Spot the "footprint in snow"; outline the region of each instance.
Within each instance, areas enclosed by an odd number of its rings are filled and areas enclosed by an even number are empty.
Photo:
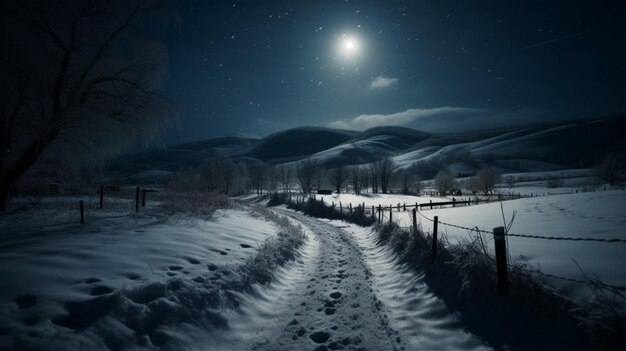
[[[200,264],[200,261],[197,259],[191,257],[187,257],[186,260],[191,264]]]
[[[318,344],[324,343],[329,339],[331,335],[329,333],[322,331],[320,331],[318,332],[313,333],[310,335],[310,339],[314,342]]]

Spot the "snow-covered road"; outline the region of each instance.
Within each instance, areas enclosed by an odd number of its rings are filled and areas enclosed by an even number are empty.
[[[443,302],[434,296],[419,275],[404,270],[389,251],[382,252],[371,235],[371,228],[362,228],[342,222],[315,219],[291,210],[275,209],[303,225],[310,240],[299,259],[278,272],[275,282],[266,287],[256,286],[255,293],[242,297],[239,311],[229,319],[229,330],[218,335],[222,349],[285,350],[334,350],[339,349],[358,350],[475,349],[485,348],[478,338],[464,331],[456,316],[447,310]]]
[[[255,306],[246,306],[246,302],[242,303],[241,310],[250,310],[245,317],[233,318],[233,330],[223,339],[231,339],[223,348],[262,350],[358,349],[375,350],[400,350],[404,344],[400,335],[389,325],[388,312],[374,291],[371,280],[372,274],[360,249],[346,232],[329,224],[292,211],[278,210],[283,214],[295,219],[305,227],[310,241],[315,242],[304,248],[314,252],[305,258],[306,262],[298,262],[288,269],[298,271],[279,275],[277,281],[256,296],[274,296],[280,298],[268,298],[263,305],[272,301],[272,312],[266,314],[259,306],[259,298],[246,301]],[[241,332],[259,327],[261,316],[264,320],[260,330],[246,332],[251,338],[241,338]],[[245,345],[235,345],[234,340],[237,336]],[[291,283],[283,280],[292,279]]]

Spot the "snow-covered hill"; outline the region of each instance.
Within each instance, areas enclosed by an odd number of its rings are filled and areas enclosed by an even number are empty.
[[[444,134],[431,134],[401,127],[380,127],[359,132],[317,127],[303,127],[285,130],[260,139],[229,137],[167,147],[136,155],[122,157],[113,164],[114,173],[132,179],[154,175],[161,176],[169,172],[198,165],[207,159],[228,157],[245,162],[263,161],[272,164],[292,163],[307,158],[313,158],[328,169],[341,165],[366,164],[391,156],[403,169],[417,162],[437,162],[445,166],[470,172],[486,165],[495,166],[507,172],[553,171],[557,170],[594,167],[608,154],[618,154],[626,150],[626,138],[622,137],[626,130],[626,117],[592,120],[579,120],[554,124],[534,125]]]

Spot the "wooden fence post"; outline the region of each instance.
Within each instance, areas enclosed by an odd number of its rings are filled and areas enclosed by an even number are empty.
[[[437,250],[437,241],[438,221],[438,216],[434,216],[433,234],[432,237],[432,260],[433,264],[436,258]]]
[[[453,196],[453,200],[452,198],[453,202],[452,200],[453,204],[452,202],[453,207],[456,207],[456,200]]]
[[[137,213],[139,210],[139,203],[140,191],[140,187],[136,187],[135,202],[135,209]]]
[[[415,207],[412,211],[413,226],[413,230],[414,234],[417,234],[417,230],[416,215],[417,210]]]
[[[393,206],[391,205],[390,204],[389,211],[389,223],[391,224],[393,219],[392,210],[393,210]]]
[[[352,205],[353,204],[349,203],[349,210],[352,215],[353,208],[352,210]]]
[[[497,227],[493,229],[495,246],[498,289],[500,295],[506,295],[508,287],[507,278],[508,280],[507,264],[506,247],[505,232],[504,227]]]
[[[430,209],[432,210],[433,209],[432,198],[430,201]]]
[[[80,224],[83,225],[85,224],[84,213],[84,201],[82,200],[80,200]]]
[[[104,190],[104,185],[101,185],[99,191],[99,208],[101,209],[103,208]]]
[[[372,217],[375,222],[376,219],[375,211],[375,207],[373,204],[372,207]],[[363,207],[363,208],[365,212],[365,207]]]
[[[339,202],[339,210],[342,215],[343,213],[342,208],[342,204],[343,203]]]
[[[380,204],[379,203],[378,210],[378,223],[381,224],[382,210],[382,208]]]

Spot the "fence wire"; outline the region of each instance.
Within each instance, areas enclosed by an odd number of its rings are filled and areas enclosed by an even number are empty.
[[[591,241],[595,242],[618,243],[626,243],[626,239],[616,238],[605,238],[577,237],[555,236],[551,236],[535,235],[527,234],[505,233],[507,236],[537,239],[550,240],[573,241]],[[484,230],[477,227],[471,228],[463,226],[445,222],[438,220],[439,224],[459,229],[472,231],[476,231],[488,234],[493,234],[493,231]],[[434,222],[434,220],[425,216],[420,211],[416,211],[420,216],[431,222]]]

